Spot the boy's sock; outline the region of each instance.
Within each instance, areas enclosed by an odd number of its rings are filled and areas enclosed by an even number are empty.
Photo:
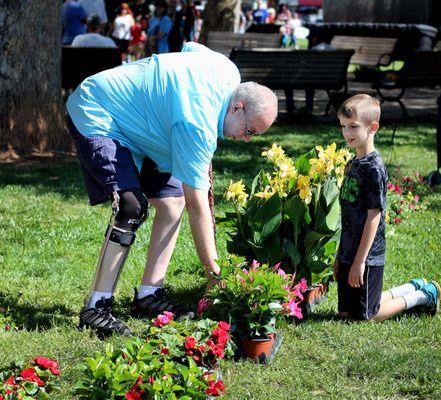
[[[156,286],[144,285],[140,285],[137,296],[138,299],[140,299],[153,294],[157,291],[156,290],[160,289],[163,286]]]
[[[95,305],[97,301],[101,300],[103,297],[107,299],[111,298],[113,294],[111,292],[107,292],[93,291],[87,305],[88,308],[95,308]]]
[[[413,279],[409,282],[400,286],[390,289],[389,291],[392,295],[393,298],[404,296],[404,295],[421,289],[427,284],[427,280],[423,278],[417,278]]]
[[[409,293],[402,296],[404,298],[406,305],[406,310],[408,310],[414,307],[418,306],[422,306],[427,304],[431,301],[431,297],[427,294],[421,290],[420,290]]]
[[[397,298],[414,292],[417,290],[415,286],[414,285],[410,283],[405,283],[407,284],[400,285],[400,286],[389,289],[390,293],[391,293],[393,298]]]

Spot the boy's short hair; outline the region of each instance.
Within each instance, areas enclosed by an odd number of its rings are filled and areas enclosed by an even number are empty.
[[[373,122],[379,122],[381,114],[381,108],[379,100],[366,94],[358,94],[349,98],[342,103],[337,113],[338,118],[351,118],[355,117],[357,118],[367,125]]]

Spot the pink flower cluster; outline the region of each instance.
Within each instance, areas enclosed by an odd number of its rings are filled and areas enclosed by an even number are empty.
[[[166,311],[162,314],[158,315],[156,319],[153,322],[153,326],[157,327],[161,327],[161,328],[171,322],[174,318],[174,314],[171,312]]]

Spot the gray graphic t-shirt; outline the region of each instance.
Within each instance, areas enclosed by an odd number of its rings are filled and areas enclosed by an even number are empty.
[[[385,263],[385,251],[386,247],[385,238],[385,216],[386,208],[387,172],[382,159],[378,152],[375,151],[360,159],[352,159],[348,164],[346,168],[344,181],[340,193],[340,199],[342,218],[342,228],[339,252],[337,257],[339,262],[352,264],[358,249],[367,216],[368,209],[381,209],[381,219],[374,240],[367,257],[366,261],[366,265],[375,266],[383,266]]]

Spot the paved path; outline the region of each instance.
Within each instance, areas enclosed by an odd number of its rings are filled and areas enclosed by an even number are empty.
[[[420,88],[406,90],[403,100],[409,115],[407,118],[403,116],[401,108],[397,102],[386,102],[382,104],[382,121],[405,121],[406,119],[415,120],[431,120],[435,121],[437,116],[437,99],[441,92],[441,88]],[[335,122],[336,113],[332,106],[328,117],[324,116],[325,109],[328,99],[327,95],[325,91],[316,91],[314,105],[313,120],[316,122]],[[376,96],[376,91],[372,89],[368,83],[363,83],[349,82],[349,92],[358,93],[367,93]],[[286,119],[291,120],[286,113],[285,98],[283,91],[276,91],[279,98],[279,109],[282,121]],[[304,91],[298,90],[294,92],[295,106],[297,110],[305,105],[305,100]],[[297,119],[294,115],[293,122]]]

